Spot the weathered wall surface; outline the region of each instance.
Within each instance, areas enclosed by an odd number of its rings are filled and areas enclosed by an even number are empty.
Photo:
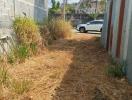
[[[131,33],[131,30],[130,30],[132,26],[131,23],[131,19],[132,15],[131,17],[132,11],[132,0],[126,0],[126,6],[125,11],[124,22],[123,29],[122,42],[121,52],[121,56],[122,60],[126,60],[127,54],[128,49],[127,51],[128,48],[128,45],[129,33]]]
[[[7,50],[11,50],[8,48],[10,48],[12,44],[10,43],[13,42],[13,33],[11,27],[12,21],[14,17],[14,13],[13,10],[14,12],[13,4],[13,0],[0,0],[0,53],[6,53]]]
[[[47,12],[48,10],[47,9],[47,5],[46,0],[15,0],[15,6],[16,4],[15,9],[15,15],[18,16],[23,16],[24,14],[23,13],[27,14],[25,15],[33,18],[36,20],[36,21],[41,22],[45,19],[43,18],[46,18],[48,14]]]
[[[127,77],[130,83],[132,84],[132,0],[127,0],[128,4],[127,2],[128,5],[127,6],[129,10],[127,12],[126,17],[127,15],[126,26],[125,24],[126,28],[124,30],[124,34],[126,35],[123,35],[124,39],[123,38],[124,43],[123,50],[123,59],[125,59],[127,63]]]
[[[127,57],[126,61],[127,63],[127,77],[130,83],[132,84],[132,29],[129,30],[131,30],[129,36],[128,46]],[[132,25],[132,19],[131,21],[131,27]]]
[[[113,8],[113,17],[112,21],[113,25],[113,31],[112,29],[113,33],[113,37],[112,44],[112,49],[111,53],[113,58],[117,57],[116,56],[117,40],[118,28],[119,18],[120,4],[120,0],[114,0],[113,3],[114,1],[113,5],[114,3]]]
[[[0,0],[0,17],[2,17],[7,20],[8,20],[16,16],[24,16],[25,13],[26,15],[26,16],[34,18],[35,20],[40,22],[44,20],[44,17],[45,19],[48,15],[48,9],[47,4],[48,0]],[[6,15],[6,19],[5,17]]]

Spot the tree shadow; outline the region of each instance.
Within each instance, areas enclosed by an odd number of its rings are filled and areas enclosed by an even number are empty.
[[[102,80],[107,77],[104,76],[104,67],[107,63],[107,55],[104,49],[103,50],[99,44],[99,41],[96,41],[96,38],[92,37],[88,39],[64,40],[59,40],[61,41],[54,43],[58,45],[54,45],[50,50],[63,51],[71,51],[73,54],[72,62],[69,66],[69,68],[67,72],[65,74],[60,84],[60,86],[55,89],[55,95],[53,95],[53,99],[51,100],[108,100],[105,95],[100,92],[99,96],[103,99],[94,99],[93,95],[95,96],[97,91],[95,90],[100,90],[96,87],[100,84],[104,84],[102,82]]]

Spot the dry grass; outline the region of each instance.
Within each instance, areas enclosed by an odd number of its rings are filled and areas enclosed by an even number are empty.
[[[71,23],[69,21],[65,21],[61,19],[51,19],[51,20],[46,22],[43,26],[40,26],[40,29],[41,35],[43,39],[43,45],[44,43],[47,47],[47,45],[51,45],[52,44],[54,40],[63,39],[71,38],[73,35]]]
[[[38,27],[37,26],[33,20],[29,18],[25,17],[18,17],[20,18],[16,18],[13,24],[13,27],[18,39],[18,40],[21,44],[25,44],[38,43],[41,39]]]
[[[27,92],[28,92],[29,88],[30,88],[29,81],[26,80],[14,79],[11,74],[10,75],[7,68],[9,67],[5,66],[1,66],[0,69],[0,100],[12,100],[16,99],[21,95]]]
[[[0,85],[8,85],[9,81],[9,76],[6,68],[5,68],[1,66],[0,67]]]
[[[130,100],[132,99],[131,94],[132,87],[128,85],[128,84],[125,79],[118,80],[116,79],[110,79],[106,76],[105,72],[106,70],[106,66],[109,65],[108,57],[106,51],[101,48],[100,48],[99,44],[96,40],[96,35],[79,34],[75,36],[71,39],[63,39],[55,41],[54,42],[50,47],[49,45],[49,49],[50,50],[46,51],[45,55],[39,55],[41,56],[31,58],[25,61],[25,63],[19,64],[14,67],[9,69],[9,73],[17,79],[28,79],[32,81],[31,87],[28,92],[25,93],[20,96],[25,99],[22,100],[28,100],[28,99],[25,98],[30,98],[29,100]]]
[[[30,82],[26,80],[12,80],[11,87],[12,91],[16,93],[21,95],[26,92],[28,92],[30,86]]]
[[[72,36],[72,27],[70,23],[70,22],[62,20],[63,19],[52,19],[52,20],[48,22],[48,26],[51,36],[52,34],[53,39],[66,38],[68,38]]]

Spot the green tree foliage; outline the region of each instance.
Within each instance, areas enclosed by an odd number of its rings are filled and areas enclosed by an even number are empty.
[[[60,2],[58,1],[57,3],[55,0],[51,0],[52,6],[53,7],[49,9],[49,14],[54,14],[62,12],[61,11],[60,6]]]
[[[88,8],[91,8],[91,2],[87,0],[85,1],[82,3],[81,2],[80,9]]]
[[[75,10],[76,4],[67,4],[66,7],[66,13],[73,14],[75,13]]]
[[[93,13],[89,14],[90,17],[94,19],[96,19],[98,17],[99,13],[97,12],[98,13]]]
[[[55,0],[51,0],[52,4],[52,8],[55,8],[56,6],[56,1]]]

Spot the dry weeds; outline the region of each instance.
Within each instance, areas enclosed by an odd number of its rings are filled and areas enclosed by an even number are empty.
[[[132,100],[132,87],[128,85],[128,84],[125,79],[120,80],[114,79],[109,79],[105,74],[106,67],[109,63],[109,58],[106,53],[104,49],[101,48],[97,40],[95,35],[80,34],[76,35],[75,35],[72,39],[62,40],[58,40],[53,43],[54,44],[50,46],[48,51],[43,55],[42,55],[28,59],[25,63],[17,65],[9,69],[10,74],[16,78],[17,79],[28,79],[33,82],[32,83],[31,89],[26,93],[22,95],[17,99],[20,100]]]

